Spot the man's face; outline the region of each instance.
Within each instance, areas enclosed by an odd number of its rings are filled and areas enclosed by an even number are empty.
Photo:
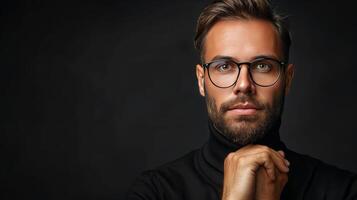
[[[226,88],[219,88],[212,84],[208,76],[207,71],[200,65],[196,65],[196,73],[201,95],[206,97],[207,107],[209,116],[216,128],[233,141],[239,144],[245,145],[254,142],[265,135],[275,125],[279,123],[283,105],[284,96],[290,85],[293,74],[293,66],[289,65],[280,78],[273,86],[266,87],[256,86],[250,78],[247,65],[242,65],[238,80],[232,87]],[[279,36],[273,25],[269,22],[261,20],[228,20],[218,22],[213,26],[207,34],[205,40],[205,48],[203,58],[206,63],[216,60],[219,57],[229,57],[238,62],[249,62],[259,57],[264,56],[282,60],[283,56]]]

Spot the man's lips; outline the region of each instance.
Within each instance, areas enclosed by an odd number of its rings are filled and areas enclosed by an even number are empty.
[[[229,107],[228,111],[226,112],[235,115],[252,115],[256,114],[257,111],[260,110],[258,107],[251,103],[250,103],[246,102],[248,103],[243,103],[237,104],[233,106]]]

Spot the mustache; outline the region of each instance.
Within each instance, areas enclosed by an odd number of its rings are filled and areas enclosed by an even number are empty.
[[[229,110],[234,106],[240,103],[242,103],[242,104],[247,102],[251,104],[252,104],[259,109],[264,109],[265,107],[266,106],[255,99],[255,98],[249,95],[243,94],[241,94],[236,97],[236,98],[223,103],[222,104],[220,108],[220,112],[223,113]]]

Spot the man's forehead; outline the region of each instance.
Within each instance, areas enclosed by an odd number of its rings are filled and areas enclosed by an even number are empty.
[[[262,20],[225,20],[216,23],[207,34],[205,39],[204,52],[203,57],[206,62],[212,60],[218,56],[228,56],[233,58],[236,60],[243,60],[241,61],[251,60],[259,56],[265,56],[280,59],[282,58],[282,53],[281,42],[277,31],[270,22]]]

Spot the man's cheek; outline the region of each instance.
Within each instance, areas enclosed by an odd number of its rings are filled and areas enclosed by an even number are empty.
[[[260,105],[263,106],[264,109],[271,108],[273,106],[276,99],[271,95],[266,94],[264,95],[259,96],[256,98]]]
[[[221,110],[222,106],[222,103],[218,100],[216,100],[216,102],[215,106],[217,109],[217,113],[223,114],[221,112],[222,108]]]

